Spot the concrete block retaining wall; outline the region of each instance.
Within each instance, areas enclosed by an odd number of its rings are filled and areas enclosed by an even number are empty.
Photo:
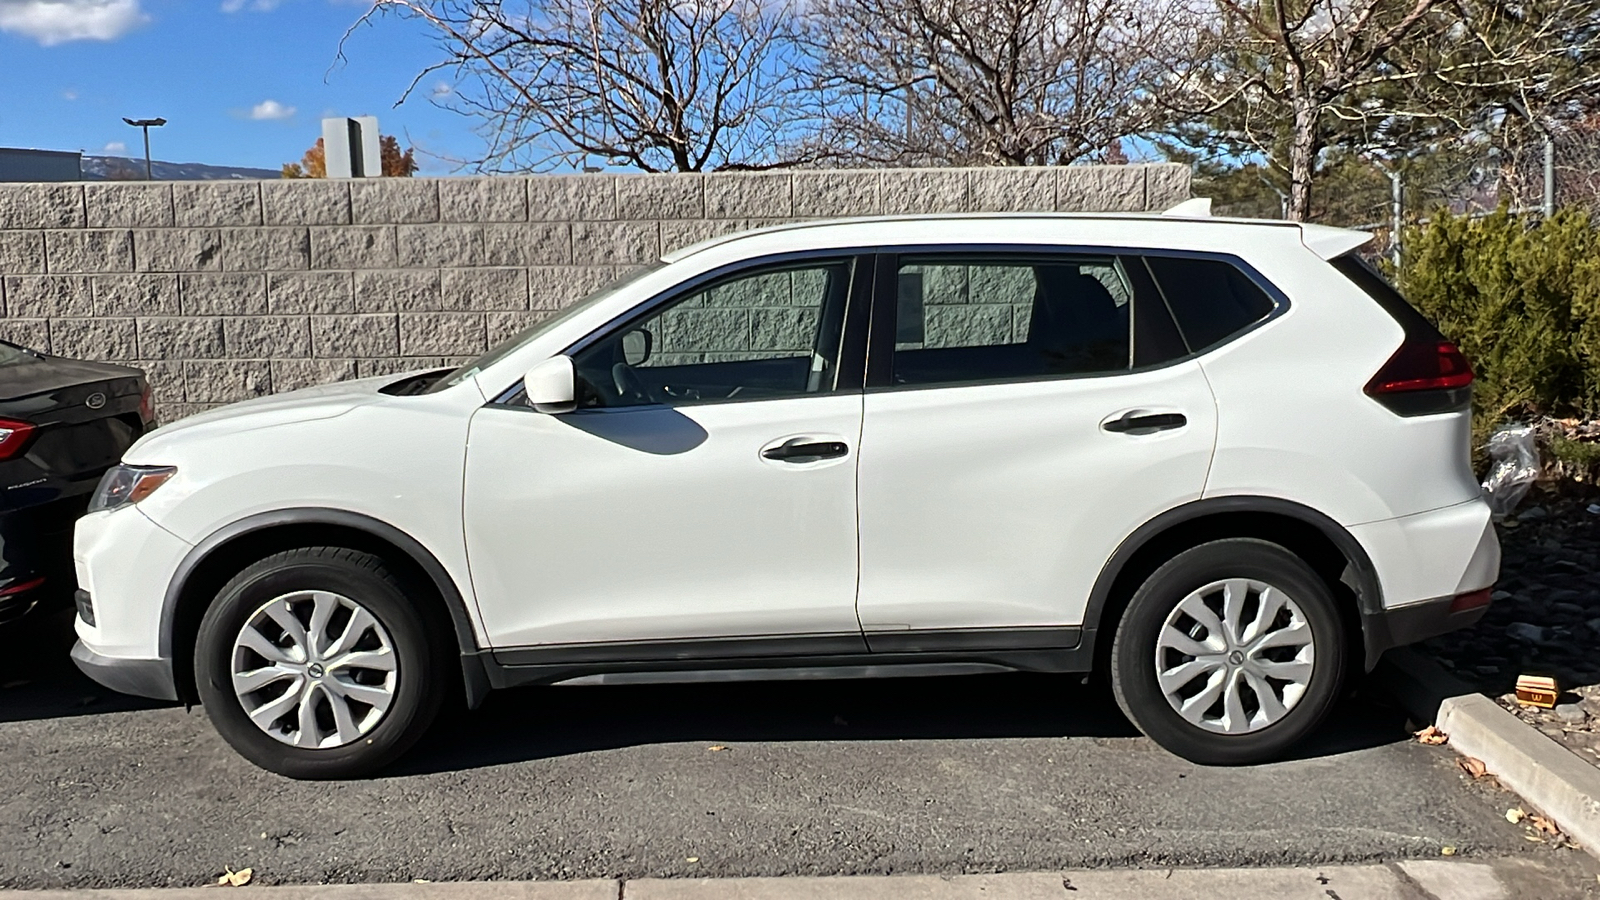
[[[478,353],[638,264],[711,236],[785,221],[851,215],[993,211],[1133,211],[1162,209],[1189,197],[1189,170],[1180,164],[1093,167],[808,171],[698,175],[584,175],[418,179],[0,184],[0,337],[52,354],[127,363],[146,369],[155,387],[159,418],[168,421],[215,405],[329,381],[455,363]]]

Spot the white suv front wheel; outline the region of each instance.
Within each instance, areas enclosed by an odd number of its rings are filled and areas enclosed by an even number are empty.
[[[1275,758],[1315,728],[1331,709],[1345,676],[1345,632],[1329,586],[1302,560],[1278,545],[1256,539],[1236,538],[1211,542],[1181,553],[1157,569],[1135,593],[1116,632],[1111,658],[1113,691],[1123,711],[1141,731],[1168,750],[1191,761],[1210,764],[1246,764]]]
[[[296,778],[346,778],[366,774],[397,758],[426,731],[441,705],[440,681],[448,670],[418,611],[416,592],[377,556],[345,548],[315,547],[279,552],[247,567],[225,585],[201,622],[195,650],[195,668],[201,701],[219,733],[242,755],[268,770]]]

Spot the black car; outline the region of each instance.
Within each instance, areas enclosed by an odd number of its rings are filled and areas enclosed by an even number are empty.
[[[101,476],[152,423],[150,390],[143,371],[125,366],[52,357],[0,340],[0,625],[15,621],[46,600],[70,598],[75,581],[71,551],[73,522],[83,514]]]

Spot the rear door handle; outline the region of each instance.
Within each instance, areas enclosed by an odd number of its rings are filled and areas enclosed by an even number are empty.
[[[843,441],[820,441],[802,442],[788,442],[762,451],[762,455],[765,459],[797,463],[842,457],[848,453],[848,446]]]
[[[1130,412],[1122,416],[1105,422],[1100,427],[1109,432],[1120,433],[1139,432],[1143,433],[1180,428],[1187,424],[1186,416],[1181,413],[1164,413],[1142,414]]]

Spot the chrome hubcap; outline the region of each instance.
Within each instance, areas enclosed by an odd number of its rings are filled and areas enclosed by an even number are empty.
[[[1229,579],[1209,584],[1185,596],[1168,616],[1157,638],[1155,664],[1159,686],[1171,707],[1192,724],[1214,733],[1245,734],[1265,728],[1282,719],[1302,698],[1313,674],[1315,638],[1300,606],[1280,589],[1254,579]]]
[[[283,743],[302,748],[327,749],[349,744],[367,735],[382,720],[393,701],[399,673],[391,639],[377,619],[349,597],[325,591],[301,591],[279,596],[257,608],[241,629],[233,647],[231,671],[234,690],[246,714],[264,732]]]

